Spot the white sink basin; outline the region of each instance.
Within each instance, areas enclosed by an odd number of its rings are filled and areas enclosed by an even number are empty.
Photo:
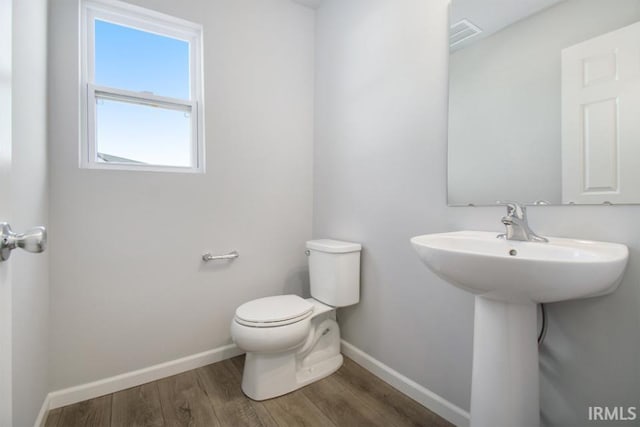
[[[462,231],[458,232],[424,235],[410,240],[422,260],[431,270],[450,283],[474,294],[494,299],[514,301],[552,302],[603,295],[613,292],[621,281],[628,258],[628,248],[620,244],[559,238],[549,238],[549,243],[511,241],[496,238],[498,233],[492,232]]]
[[[435,273],[453,285],[475,294],[474,344],[471,401],[471,427],[517,426],[522,427],[539,427],[539,381],[536,304],[597,296],[614,292],[621,280],[629,257],[626,245],[559,238],[549,238],[547,243],[510,241],[496,238],[498,233],[463,231],[414,237],[411,241],[423,262]]]

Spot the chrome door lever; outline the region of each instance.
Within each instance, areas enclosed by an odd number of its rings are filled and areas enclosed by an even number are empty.
[[[0,225],[0,261],[5,261],[9,259],[12,250],[16,248],[21,248],[32,253],[38,253],[42,252],[46,249],[47,235],[45,227],[40,226],[31,229],[24,233],[14,233],[8,223],[2,222]]]

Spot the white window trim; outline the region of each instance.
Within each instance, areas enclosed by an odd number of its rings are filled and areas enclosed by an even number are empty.
[[[194,23],[126,3],[114,0],[88,1],[82,2],[81,73],[81,131],[79,155],[79,164],[80,168],[95,169],[126,170],[162,172],[205,173],[203,82],[202,83],[202,26]],[[189,42],[190,50],[190,100],[165,97],[152,94],[95,85],[94,19],[107,21],[164,36],[170,37]],[[147,105],[153,105],[175,110],[190,111],[192,135],[191,140],[193,165],[188,167],[181,167],[160,165],[101,162],[97,160],[96,145],[96,97]]]

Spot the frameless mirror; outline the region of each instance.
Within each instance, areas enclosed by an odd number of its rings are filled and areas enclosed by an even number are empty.
[[[448,166],[448,199],[450,205],[493,205],[499,200],[515,200],[526,203],[549,204],[623,204],[640,203],[640,0],[452,0],[450,16],[450,72]]]

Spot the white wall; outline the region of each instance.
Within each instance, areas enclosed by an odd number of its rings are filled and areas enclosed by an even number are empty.
[[[518,200],[529,203],[542,198],[558,205],[562,202],[561,167],[561,50],[596,36],[624,27],[640,20],[640,0],[616,0],[614,8],[610,3],[599,0],[568,0],[453,53],[450,58],[449,185],[449,202],[458,205],[473,203],[493,204],[497,200]]]
[[[15,232],[20,232],[37,225],[47,225],[47,142],[46,138],[47,118],[46,104],[47,34],[47,1],[43,0],[13,1],[13,110],[12,123],[13,129],[11,191],[11,199],[2,203],[12,203],[11,226]],[[48,253],[30,254],[17,249],[11,256],[13,299],[13,358],[13,426],[30,426],[34,423],[48,391],[49,295],[48,266]]]
[[[236,307],[246,300],[268,295],[305,292],[308,283],[303,243],[311,237],[312,197],[313,87],[314,11],[287,0],[219,0],[192,2],[137,0],[131,2],[204,25],[204,46],[207,173],[203,175],[88,170],[78,169],[78,0],[55,0],[51,7],[50,50],[51,174],[52,390],[79,384],[230,344],[229,325]],[[234,249],[240,251],[240,258],[230,264],[203,265],[200,259],[203,252],[223,253]]]
[[[473,298],[438,279],[422,265],[409,245],[410,236],[461,229],[501,231],[502,208],[446,208],[447,86],[448,40],[446,0],[326,0],[317,15],[316,133],[314,175],[314,235],[363,242],[361,304],[339,312],[344,338],[393,368],[462,408],[469,409],[472,349]],[[617,292],[608,297],[548,305],[550,330],[541,352],[541,416],[545,425],[570,426],[599,425],[587,422],[587,405],[637,406],[640,393],[640,258],[640,206],[593,207],[575,206],[571,207],[533,207],[528,210],[532,228],[543,235],[564,236],[627,243],[632,255],[626,277]]]
[[[473,301],[471,297],[430,275],[409,246],[411,236],[447,229],[446,200],[446,63],[447,1],[399,0],[326,0],[317,14],[316,75],[316,122],[314,200],[314,237],[325,236],[363,243],[361,303],[338,313],[344,338],[377,359],[463,408],[469,408],[473,314]]]

